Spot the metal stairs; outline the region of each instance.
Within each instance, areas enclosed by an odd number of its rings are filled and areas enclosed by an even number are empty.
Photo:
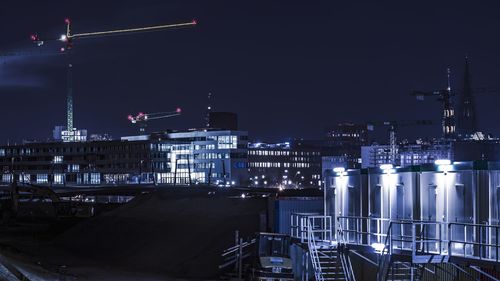
[[[342,260],[342,254],[338,252],[338,248],[334,247],[327,248],[318,250],[319,260],[321,267],[321,272],[324,280],[342,280],[346,281],[348,280],[345,273],[344,268],[344,264]]]
[[[309,216],[307,219],[307,242],[315,277],[317,281],[337,280],[351,281],[355,281],[354,275],[348,254],[347,248],[343,245],[338,244],[337,241],[333,240],[332,232],[331,217],[327,216]]]
[[[416,265],[411,266],[411,263],[395,261],[390,264],[391,265],[385,280],[390,281],[421,281],[422,269]]]

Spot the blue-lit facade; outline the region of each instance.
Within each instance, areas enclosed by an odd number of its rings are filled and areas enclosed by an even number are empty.
[[[370,233],[363,239],[372,239],[362,242],[370,245],[376,243],[384,243],[389,225],[398,225],[398,229],[390,231],[398,235],[412,237],[412,225],[426,224],[425,238],[433,242],[426,245],[428,251],[444,254],[469,255],[488,260],[497,260],[499,240],[497,231],[500,224],[500,162],[476,161],[478,162],[457,162],[449,164],[430,164],[399,168],[382,167],[358,170],[335,171],[331,170],[325,174],[325,214],[333,217],[342,227],[344,231],[352,231],[346,237],[354,242],[359,232]],[[493,245],[478,249],[477,244]]]
[[[169,152],[170,166],[173,167],[169,173],[157,173],[159,183],[173,183],[174,177],[176,177],[184,184],[197,184],[202,183],[229,186],[246,184],[248,177],[248,148],[248,133],[244,131],[195,130],[186,132],[177,132],[168,134],[167,138],[178,143],[165,146]]]

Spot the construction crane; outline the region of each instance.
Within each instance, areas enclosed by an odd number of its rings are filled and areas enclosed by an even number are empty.
[[[444,139],[450,139],[455,137],[456,129],[455,111],[453,105],[452,99],[451,97],[455,95],[451,93],[450,74],[450,70],[448,67],[447,72],[447,88],[445,89],[428,92],[422,91],[414,91],[410,94],[416,97],[416,99],[421,101],[425,99],[425,97],[437,97],[437,101],[442,103],[442,131]]]
[[[369,122],[367,124],[367,130],[373,130],[375,126],[387,126],[389,134],[389,162],[392,164],[396,164],[396,158],[398,153],[397,142],[397,132],[398,128],[402,127],[413,126],[428,125],[432,125],[432,120],[417,120],[413,121],[391,121]]]
[[[45,40],[41,38],[36,34],[31,35],[30,39],[39,47],[44,45],[45,41],[60,41],[66,44],[59,49],[63,53],[72,49],[73,47],[74,40],[79,39],[121,35],[126,35],[136,33],[160,31],[171,29],[196,26],[197,22],[196,20],[182,23],[161,25],[133,28],[112,30],[81,33],[73,33],[72,30],[71,21],[68,17],[65,21],[66,27],[66,32],[56,39],[51,39]],[[68,79],[67,100],[67,131],[72,132],[74,131],[73,122],[73,98],[72,75],[72,70],[73,66],[71,62],[68,62],[67,79]]]
[[[181,114],[181,108],[178,108],[174,111],[169,112],[149,113],[145,113],[139,112],[136,116],[130,115],[129,114],[128,119],[132,124],[136,124],[139,125],[139,132],[141,133],[145,133],[148,121],[172,117],[177,116]]]
[[[57,40],[65,43],[65,46],[60,49],[62,52],[73,49],[73,44],[75,39],[81,39],[85,38],[98,37],[120,35],[125,35],[133,33],[139,33],[159,31],[163,31],[163,30],[179,28],[195,26],[197,23],[196,19],[189,22],[170,24],[151,26],[135,28],[121,29],[114,30],[100,31],[81,33],[72,33],[71,21],[69,18],[65,19],[66,29],[66,33],[61,35],[58,39],[50,39],[46,40],[42,39],[36,34],[30,36],[31,40],[38,46],[44,45],[45,41],[55,41]]]

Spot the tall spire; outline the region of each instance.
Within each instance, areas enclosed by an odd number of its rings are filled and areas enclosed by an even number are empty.
[[[465,60],[465,67],[463,85],[463,91],[460,97],[458,109],[458,131],[460,136],[465,137],[469,136],[477,132],[477,128],[475,106],[473,93],[471,83],[470,70],[468,57],[466,55]]]
[[[456,133],[456,121],[453,104],[451,97],[451,85],[450,78],[451,72],[450,68],[447,68],[447,89],[441,92],[441,100],[443,103],[442,127],[443,131],[443,135],[445,139],[451,139],[455,137]]]

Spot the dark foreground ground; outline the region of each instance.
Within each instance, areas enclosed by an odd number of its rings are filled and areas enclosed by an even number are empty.
[[[29,220],[19,218],[14,222],[0,226],[0,255],[35,280],[217,280],[221,274],[217,267],[221,263],[220,252],[234,244],[234,234],[236,230],[240,231],[242,237],[247,237],[256,232],[266,230],[266,215],[268,199],[260,195],[241,198],[239,192],[219,191],[192,189],[163,189],[140,195],[128,203],[89,219]],[[17,280],[4,273],[5,269],[0,266],[0,280]]]

